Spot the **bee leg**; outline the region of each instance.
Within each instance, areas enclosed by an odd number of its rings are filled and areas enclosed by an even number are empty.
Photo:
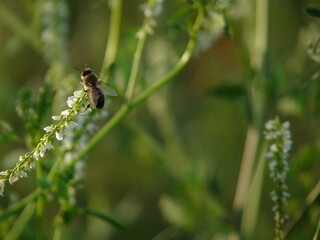
[[[85,111],[87,111],[88,108],[90,108],[90,104],[88,104],[84,110]]]

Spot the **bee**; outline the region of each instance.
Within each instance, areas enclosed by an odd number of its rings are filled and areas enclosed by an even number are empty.
[[[77,68],[73,67],[76,69],[80,71],[81,71],[80,77],[81,77],[80,83],[84,86],[88,95],[89,100],[89,104],[87,105],[85,110],[86,110],[91,107],[92,108],[102,109],[104,105],[105,101],[105,99],[103,91],[99,88],[104,82],[100,79],[97,76],[92,70],[92,69],[86,67],[85,69],[81,70]],[[105,85],[105,87],[107,95],[113,96],[117,96],[117,94],[115,90],[110,86],[109,85]]]

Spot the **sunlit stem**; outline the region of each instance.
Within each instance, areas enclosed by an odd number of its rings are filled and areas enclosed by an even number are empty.
[[[113,1],[109,1],[109,3],[111,10],[111,14],[109,28],[109,32],[107,45],[104,58],[103,64],[101,70],[100,76],[104,76],[103,81],[107,83],[109,82],[110,74],[106,74],[107,69],[115,62],[116,55],[118,48],[119,39],[121,27],[120,28],[121,22],[122,0],[111,0]]]

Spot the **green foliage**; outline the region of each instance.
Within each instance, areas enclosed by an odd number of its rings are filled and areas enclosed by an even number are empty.
[[[320,18],[320,9],[312,7],[307,7],[305,10],[307,14],[311,16],[316,18]]]
[[[238,99],[246,94],[246,90],[245,90],[244,86],[240,85],[224,85],[216,87],[215,87],[207,92],[214,97],[229,99],[230,100],[234,100]]]

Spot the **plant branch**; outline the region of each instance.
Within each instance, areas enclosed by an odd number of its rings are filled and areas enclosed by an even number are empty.
[[[104,82],[108,83],[109,82],[110,74],[105,74],[107,70],[115,61],[116,54],[118,47],[120,33],[122,3],[122,0],[113,0],[115,1],[110,1],[111,14],[110,21],[110,25],[109,23],[110,28],[109,32],[107,45],[105,53],[104,59],[101,70],[100,76],[104,76]]]

